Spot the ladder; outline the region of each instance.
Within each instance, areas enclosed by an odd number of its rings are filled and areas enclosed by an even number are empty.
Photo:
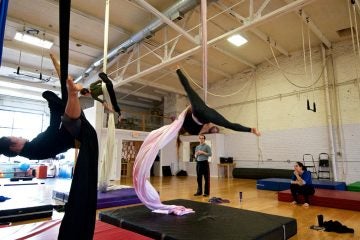
[[[318,178],[318,174],[315,163],[314,158],[312,154],[304,154],[303,157],[303,162],[304,166],[308,169],[307,170],[311,172],[312,178]]]
[[[320,153],[319,156],[318,174],[318,179],[330,179],[330,168],[329,155],[326,153]]]

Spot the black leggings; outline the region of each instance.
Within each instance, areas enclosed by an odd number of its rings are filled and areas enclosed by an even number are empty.
[[[65,129],[61,125],[61,117],[64,113],[65,105],[59,97],[54,93],[50,91],[46,91],[41,95],[48,101],[48,105],[50,110],[50,124],[47,129],[43,132],[37,135],[35,138],[28,142],[26,142],[22,150],[19,154],[20,156],[25,157],[29,159],[34,159],[38,160],[50,158],[54,158],[57,154],[65,152],[69,149],[74,147],[75,143],[75,138]]]
[[[309,203],[309,196],[314,194],[315,192],[314,188],[313,186],[305,185],[299,186],[301,185],[295,184],[291,184],[290,187],[291,191],[294,201],[298,202],[298,195],[303,195],[305,203]]]
[[[239,124],[230,122],[226,119],[219,113],[215,110],[207,106],[205,103],[191,87],[187,79],[180,69],[176,71],[183,87],[187,94],[191,105],[193,114],[200,122],[204,124],[208,123],[212,123],[223,127],[237,131],[244,132],[251,132],[251,128],[246,127]]]
[[[105,73],[101,72],[100,74],[99,72],[99,76],[106,85],[106,87],[110,97],[111,103],[115,112],[116,112],[120,115],[121,115],[121,111],[120,108],[117,103],[116,96],[114,91],[112,82],[111,81],[107,76]]]

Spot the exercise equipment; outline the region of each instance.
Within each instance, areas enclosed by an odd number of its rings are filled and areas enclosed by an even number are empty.
[[[118,209],[110,211],[105,211],[100,213],[100,220],[125,229],[130,230],[155,239],[199,239],[216,240],[220,239],[224,240],[243,239],[289,239],[297,233],[297,224],[296,219],[292,218],[273,215],[214,204],[181,199],[163,202],[169,205],[181,205],[189,207],[196,211],[194,213],[181,216],[165,215],[156,214],[152,212],[143,205]]]

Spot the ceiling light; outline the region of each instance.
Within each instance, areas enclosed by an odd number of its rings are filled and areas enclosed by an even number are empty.
[[[23,42],[40,47],[48,49],[50,49],[53,44],[54,43],[47,40],[43,40],[35,36],[29,35],[30,34],[25,34],[18,32],[15,35],[14,39],[19,41]]]
[[[233,35],[226,39],[229,41],[229,42],[238,47],[248,42],[245,38],[238,34],[234,34],[236,35]]]

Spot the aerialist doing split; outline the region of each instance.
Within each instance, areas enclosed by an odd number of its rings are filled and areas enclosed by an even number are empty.
[[[251,128],[243,126],[237,123],[230,122],[226,119],[219,113],[215,110],[207,106],[205,103],[191,87],[186,77],[178,67],[176,71],[180,81],[186,92],[188,96],[191,106],[188,110],[183,124],[183,129],[191,135],[195,135],[207,133],[217,133],[218,131],[217,127],[214,124],[230,129],[241,132],[251,132],[257,136],[261,135],[257,128]]]
[[[100,76],[101,80],[96,81],[93,83],[91,83],[89,89],[87,88],[83,88],[80,90],[80,94],[86,96],[91,96],[93,99],[98,101],[103,104],[104,108],[111,112],[117,112],[119,121],[121,116],[121,112],[120,108],[117,103],[116,96],[114,91],[112,82],[105,73],[101,72],[100,74],[99,72],[99,78]],[[105,84],[110,97],[112,108],[108,106],[106,100],[103,100],[98,97],[101,95],[103,95],[102,84],[103,81]]]

